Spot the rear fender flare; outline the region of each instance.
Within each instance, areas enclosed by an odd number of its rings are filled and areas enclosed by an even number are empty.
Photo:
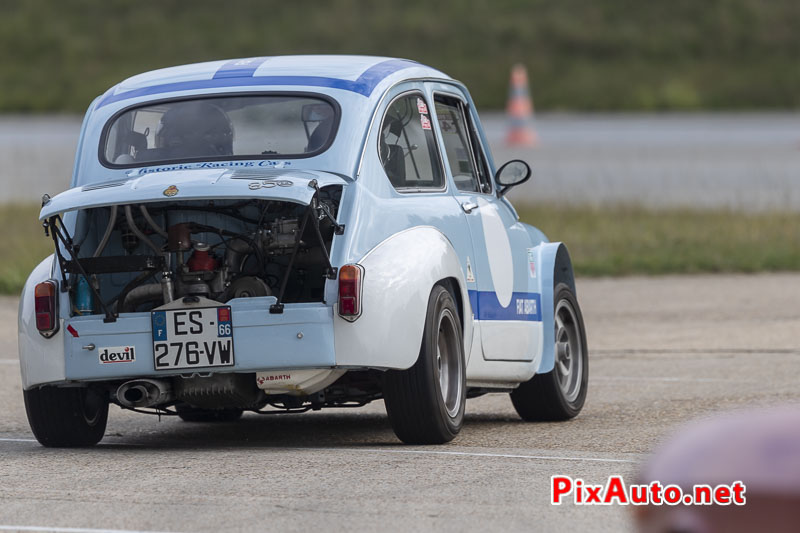
[[[357,262],[364,268],[362,291],[362,314],[355,322],[349,322],[338,316],[338,308],[334,303],[334,334],[337,366],[406,369],[414,365],[419,355],[429,297],[432,289],[438,282],[457,291],[456,303],[460,298],[465,354],[469,354],[472,342],[472,315],[464,275],[458,255],[447,237],[435,227],[417,226],[397,233],[377,245]]]
[[[64,336],[63,318],[69,311],[67,293],[59,292],[59,320],[61,324],[57,333],[50,338],[42,337],[36,327],[34,296],[34,289],[37,284],[54,277],[55,256],[51,255],[45,259],[33,270],[25,284],[19,302],[18,325],[18,343],[20,367],[24,390],[45,383],[64,381],[65,377]]]

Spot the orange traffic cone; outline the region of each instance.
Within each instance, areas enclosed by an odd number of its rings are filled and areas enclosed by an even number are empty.
[[[525,66],[521,64],[517,64],[512,67],[510,82],[509,97],[506,110],[509,120],[509,129],[506,139],[507,146],[515,146],[534,147],[538,142],[538,137],[532,125],[533,107],[528,87],[527,72]]]

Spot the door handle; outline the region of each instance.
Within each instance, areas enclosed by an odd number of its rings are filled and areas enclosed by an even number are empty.
[[[460,204],[464,212],[468,214],[479,207],[477,204],[470,202],[465,202]]]

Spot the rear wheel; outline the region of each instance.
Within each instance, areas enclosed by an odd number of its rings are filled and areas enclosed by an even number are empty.
[[[106,428],[109,402],[101,393],[86,387],[61,388],[49,386],[24,391],[24,399],[27,415],[31,429],[39,443],[48,447],[79,447],[96,445],[102,438]]]
[[[575,417],[581,410],[585,401],[588,385],[588,351],[585,330],[582,315],[576,298],[571,289],[565,284],[558,284],[555,288],[554,308],[555,338],[554,368],[551,372],[536,375],[530,380],[522,384],[511,393],[512,402],[517,412],[524,420],[533,421],[564,420]]]
[[[400,371],[394,370],[386,372],[384,379],[384,399],[389,420],[398,438],[407,444],[438,444],[451,441],[460,431],[464,415],[466,395],[465,367],[462,330],[456,305],[452,295],[443,286],[435,285],[429,299],[421,349],[417,362],[409,369]]]
[[[207,409],[199,408],[183,403],[178,403],[175,407],[177,413],[180,418],[187,422],[232,422],[240,419],[243,413],[242,409],[233,408],[213,409]]]

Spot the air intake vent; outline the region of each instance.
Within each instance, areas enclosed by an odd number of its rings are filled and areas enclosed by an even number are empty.
[[[125,184],[128,180],[123,181],[105,182],[84,186],[82,189],[83,192],[94,190],[103,189],[121,186]]]
[[[256,170],[252,169],[237,169],[227,171],[222,177],[234,179],[268,179],[283,174],[283,172],[277,171],[270,169],[260,169]]]
[[[278,177],[283,178],[290,178],[294,177],[299,178],[312,179],[316,176],[305,172],[294,170],[272,169],[257,170],[251,169],[236,169],[225,173],[222,177],[233,179],[246,179],[250,180],[273,179]]]
[[[248,408],[257,407],[259,399],[263,397],[263,393],[257,388],[255,373],[219,373],[206,377],[195,375],[191,377],[176,379],[174,383],[176,395],[178,399],[195,407],[208,409],[219,408]]]

